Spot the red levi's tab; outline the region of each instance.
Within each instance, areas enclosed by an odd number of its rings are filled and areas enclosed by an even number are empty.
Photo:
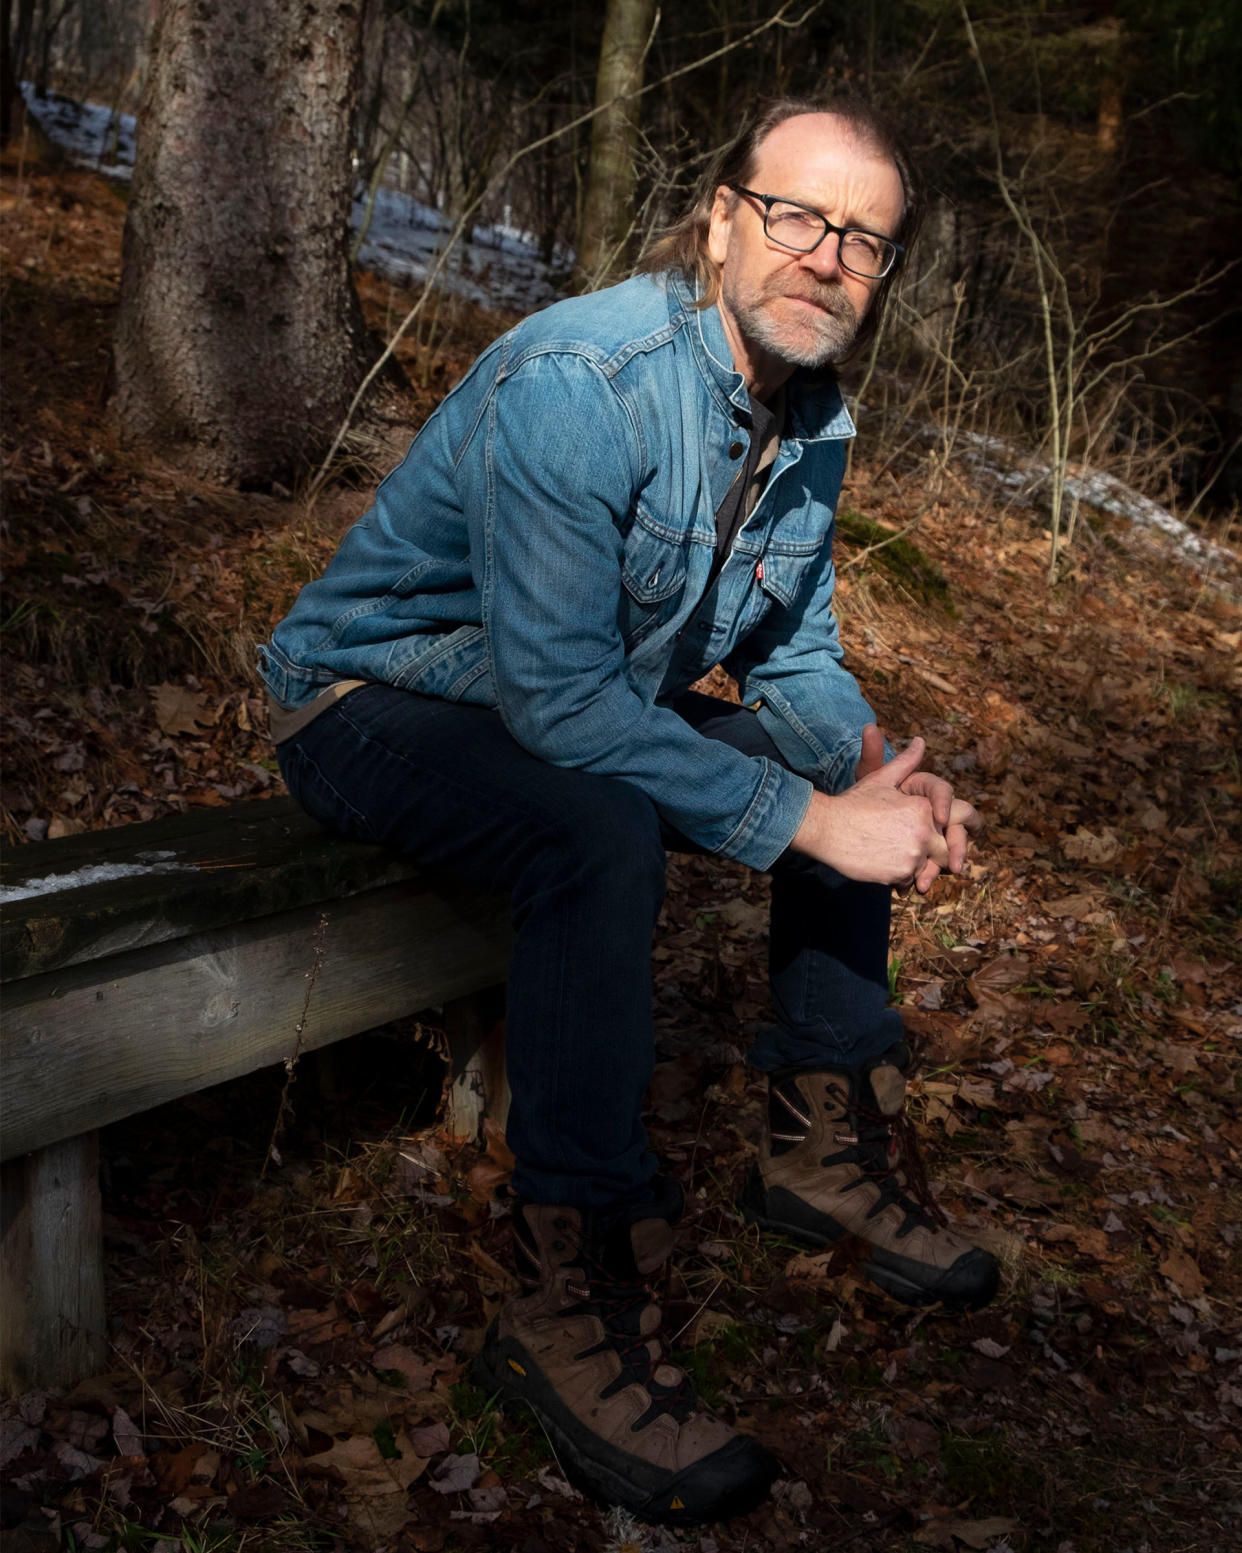
[[[764,576],[764,567],[761,559],[757,564],[755,570],[755,576],[757,580],[761,582]]]

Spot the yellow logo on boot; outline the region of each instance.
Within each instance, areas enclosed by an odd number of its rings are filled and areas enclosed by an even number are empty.
[[[527,1372],[519,1363],[509,1356],[507,1362],[511,1368],[519,1375],[526,1379]]]

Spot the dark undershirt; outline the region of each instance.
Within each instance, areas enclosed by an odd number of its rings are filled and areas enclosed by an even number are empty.
[[[766,484],[771,462],[761,471],[759,467],[765,445],[779,429],[776,418],[768,407],[748,394],[751,428],[749,446],[742,466],[715,514],[717,538],[713,563],[707,586],[711,587],[725,563],[737,535]]]

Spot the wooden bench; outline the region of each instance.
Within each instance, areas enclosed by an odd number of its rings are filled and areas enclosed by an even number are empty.
[[[402,857],[326,834],[286,798],[231,806],[11,849],[0,867],[0,973],[5,999],[0,1051],[0,1154],[3,1188],[0,1391],[64,1385],[104,1368],[106,1351],[97,1128],[427,1007],[444,1007],[452,1070],[448,1123],[456,1136],[475,1136],[484,1109],[503,1109],[503,1058],[479,996],[503,981],[509,949],[506,903],[429,880]]]

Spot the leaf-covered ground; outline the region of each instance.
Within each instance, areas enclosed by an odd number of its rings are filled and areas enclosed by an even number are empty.
[[[778,1452],[786,1469],[771,1503],[739,1522],[676,1535],[635,1526],[576,1497],[534,1423],[502,1416],[468,1380],[468,1362],[508,1284],[508,1223],[492,1199],[509,1166],[502,1138],[454,1152],[433,1126],[443,1070],[433,1012],[300,1065],[278,1159],[264,1163],[284,1077],[262,1074],[107,1130],[104,1141],[111,1364],[67,1393],[14,1398],[0,1412],[5,1548],[206,1550],[701,1550],[990,1548],[1025,1553],[1156,1553],[1224,1549],[1242,1541],[1242,1202],[1239,704],[1242,698],[1236,577],[1199,577],[1096,514],[1053,590],[1039,513],[1002,507],[957,471],[934,488],[912,457],[861,449],[842,526],[842,616],[852,664],[894,738],[918,732],[989,822],[966,877],[897,902],[893,986],[922,1057],[912,1105],[944,1203],[1004,1260],[1004,1290],[992,1309],[963,1320],[904,1311],[824,1262],[743,1225],[731,1206],[755,1152],[761,1097],[743,1054],[764,1013],[765,882],[741,867],[677,858],[656,950],[661,1061],[649,1103],[652,1136],[689,1200],[665,1305],[678,1351],[707,1399]],[[8,160],[0,193],[9,239],[3,267],[7,380],[4,826],[11,843],[267,795],[277,788],[248,650],[321,563],[427,408],[504,320],[456,309],[406,359],[416,385],[313,506],[290,492],[240,496],[201,485],[119,446],[105,419],[107,340],[118,275],[122,194],[88,174]],[[377,330],[403,299],[364,276],[364,299]],[[916,519],[914,550],[865,548]]]

